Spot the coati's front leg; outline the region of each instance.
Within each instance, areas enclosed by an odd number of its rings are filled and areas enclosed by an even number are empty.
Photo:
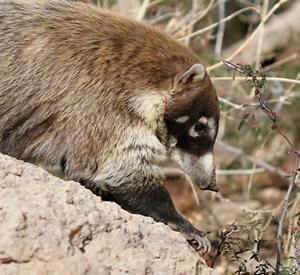
[[[173,229],[181,232],[187,240],[194,244],[197,249],[202,249],[204,253],[209,251],[210,245],[209,241],[205,238],[203,233],[196,229],[193,225],[177,212],[169,194],[160,182],[161,178],[161,174],[156,164],[164,160],[167,155],[165,148],[156,137],[151,132],[128,129],[129,134],[122,136],[124,140],[120,139],[120,144],[117,153],[113,153],[106,158],[101,160],[101,164],[97,165],[98,169],[90,179],[90,181],[86,181],[84,175],[85,168],[80,174],[76,168],[77,176],[75,179],[91,189],[105,200],[110,200],[118,203],[121,207],[129,212],[151,217],[158,222],[162,222],[168,225]],[[79,167],[72,165],[68,162],[67,168]]]
[[[177,212],[175,208],[168,192],[160,183],[151,183],[151,186],[143,187],[146,189],[138,190],[135,188],[131,191],[132,186],[126,186],[126,184],[110,190],[102,199],[108,199],[116,202],[124,209],[132,213],[134,213],[152,217],[156,221],[162,222],[168,225],[173,229],[182,233],[185,237],[197,250],[201,250],[205,253],[210,250],[210,243],[201,231],[197,230],[193,225]]]

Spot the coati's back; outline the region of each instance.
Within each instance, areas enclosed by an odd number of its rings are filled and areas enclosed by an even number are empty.
[[[105,157],[112,151],[128,129],[140,123],[144,127],[157,127],[140,112],[148,104],[134,101],[137,94],[142,94],[146,102],[155,100],[153,92],[165,92],[172,77],[198,61],[195,55],[188,49],[176,43],[158,31],[116,16],[98,8],[79,3],[70,3],[63,1],[17,1],[0,1],[0,77],[1,81],[0,92],[0,151],[25,160],[44,162],[49,166],[58,165],[66,159],[71,159],[77,150],[89,150]],[[88,164],[87,169],[96,169],[96,158],[90,155],[87,159],[79,160]],[[155,120],[158,114],[156,108],[146,115]],[[92,138],[97,135],[97,144]],[[76,168],[77,163],[68,163]],[[47,150],[47,160],[43,156]],[[66,143],[73,144],[69,149]]]

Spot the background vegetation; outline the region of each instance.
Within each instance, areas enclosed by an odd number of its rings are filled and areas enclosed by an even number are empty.
[[[208,232],[208,237],[214,241],[214,249],[207,258],[207,262],[222,274],[300,274],[300,200],[298,171],[299,167],[300,127],[300,15],[300,1],[272,0],[186,0],[101,0],[87,1],[118,12],[124,15],[158,27],[193,49],[205,64],[217,88],[221,107],[220,128],[215,152],[218,177],[221,187],[220,194],[195,191],[174,165],[169,163],[165,167],[168,176],[165,184],[171,193],[178,209],[200,228]],[[223,60],[231,61],[224,65]]]

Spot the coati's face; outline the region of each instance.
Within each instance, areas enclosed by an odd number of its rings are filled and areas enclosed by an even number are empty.
[[[217,190],[213,152],[213,148],[218,130],[219,114],[219,107],[217,95],[213,85],[205,70],[204,66],[200,64],[196,64],[184,73],[175,78],[172,102],[166,109],[165,120],[170,137],[175,141],[171,150],[171,156],[191,178],[196,185],[202,189]]]

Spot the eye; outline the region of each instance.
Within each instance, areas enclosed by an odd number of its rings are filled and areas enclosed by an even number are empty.
[[[182,124],[180,123],[184,123],[188,121],[189,120],[189,116],[188,115],[184,115],[179,117],[178,117],[174,119],[176,122]]]

